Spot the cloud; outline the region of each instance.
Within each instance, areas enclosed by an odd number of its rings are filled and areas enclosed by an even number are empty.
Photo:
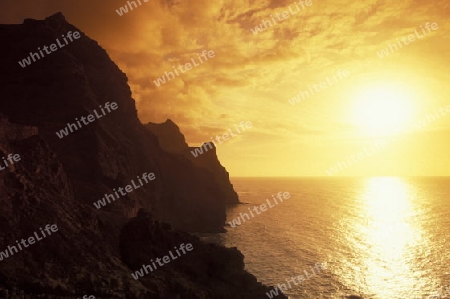
[[[407,34],[427,22],[439,22],[440,30],[426,42],[418,43],[402,50],[402,59],[428,53],[432,44],[434,53],[448,53],[448,46],[441,42],[448,35],[449,3],[445,0],[426,2],[415,0],[386,1],[372,0],[361,2],[346,0],[312,1],[313,5],[256,35],[249,30],[272,15],[286,11],[295,1],[261,0],[226,1],[186,0],[150,0],[121,17],[115,11],[128,1],[111,0],[106,3],[88,0],[71,1],[67,0],[26,0],[15,2],[0,0],[0,22],[19,23],[26,17],[42,18],[61,10],[66,18],[102,45],[128,77],[142,122],[160,122],[169,117],[178,124],[190,143],[197,143],[227,129],[242,120],[250,120],[256,124],[247,137],[254,142],[268,142],[279,136],[288,143],[291,137],[337,135],[333,127],[338,112],[345,101],[343,93],[350,88],[351,79],[292,108],[287,101],[309,84],[318,83],[339,69],[353,70],[372,59],[385,70],[394,68],[391,64],[402,60],[378,61],[376,53],[397,37]],[[159,87],[152,82],[175,66],[188,62],[204,50],[214,50],[215,57]],[[319,111],[328,111],[332,116],[328,117]]]

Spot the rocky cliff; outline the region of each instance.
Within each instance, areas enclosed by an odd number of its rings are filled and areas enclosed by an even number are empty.
[[[146,129],[139,121],[126,76],[110,59],[104,50],[82,33],[79,39],[23,68],[17,63],[42,46],[52,44],[70,31],[81,31],[66,22],[62,15],[58,14],[43,21],[25,20],[23,25],[0,26],[0,37],[8,42],[2,49],[1,69],[9,71],[2,72],[0,79],[5,87],[3,93],[4,100],[0,102],[0,109],[12,122],[38,128],[41,136],[60,159],[74,187],[74,191],[78,200],[91,205],[115,188],[125,186],[139,175],[151,172],[155,173],[156,180],[102,209],[131,217],[142,207],[152,210],[157,219],[171,223],[174,227],[192,231],[219,231],[225,222],[225,204],[230,191],[220,187],[224,184],[202,167],[198,167],[190,160],[162,149],[156,136]],[[100,107],[113,102],[117,103],[118,109],[93,122],[60,139],[56,133],[65,128],[69,123],[74,124],[90,114],[101,113]]]
[[[219,185],[221,190],[225,196],[227,204],[235,204],[239,203],[238,195],[233,188],[233,185],[230,183],[229,174],[219,161],[217,156],[216,149],[212,143],[202,149],[203,153],[195,156],[191,153],[197,148],[193,147],[189,147],[185,141],[185,139],[179,128],[174,122],[169,119],[165,122],[160,124],[148,123],[146,126],[151,132],[157,136],[162,148],[172,153],[181,154],[197,166],[205,169],[209,171]]]
[[[225,205],[229,200],[221,182],[206,167],[200,167],[191,159],[165,148],[165,142],[140,123],[125,74],[110,60],[106,52],[77,28],[69,24],[60,13],[41,21],[28,19],[19,25],[0,25],[0,58],[2,99],[0,103],[0,159],[17,153],[22,159],[0,171],[0,252],[8,252],[9,245],[18,246],[16,240],[26,239],[48,224],[56,224],[59,230],[46,238],[10,256],[0,255],[0,289],[6,298],[21,291],[27,294],[47,294],[44,298],[54,298],[53,295],[81,297],[86,294],[104,298],[264,298],[268,288],[259,284],[253,276],[244,271],[243,256],[236,250],[203,243],[197,238],[179,230],[198,231],[219,231],[225,220]],[[194,252],[138,280],[130,275],[141,264],[183,242],[194,244]],[[69,32],[80,32],[80,38],[22,68],[18,62],[45,45],[49,46]],[[145,173],[155,173],[155,179],[99,208],[92,205],[106,194],[113,194]],[[96,114],[107,106],[114,102],[117,108],[86,124],[80,118]],[[64,137],[60,131],[71,123],[75,128]]]

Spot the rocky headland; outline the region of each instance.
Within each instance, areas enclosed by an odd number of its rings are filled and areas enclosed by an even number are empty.
[[[81,31],[67,22],[62,14],[58,13],[44,20],[27,19],[20,25],[0,25],[0,38],[3,42],[0,51],[0,82],[2,93],[0,104],[0,158],[13,154],[20,154],[21,160],[0,172],[0,252],[48,224],[57,224],[59,230],[41,241],[0,261],[0,298],[43,298],[80,298],[84,295],[93,295],[98,298],[265,298],[269,288],[257,282],[256,278],[244,270],[243,255],[235,248],[230,249],[203,242],[188,232],[222,232],[226,217],[226,205],[239,202],[227,173],[218,160],[214,149],[198,159],[189,155],[189,148],[177,126],[170,120],[163,124],[141,124],[126,76],[109,57],[106,51]],[[154,256],[161,255],[181,243],[191,243],[195,247],[192,252],[137,280],[130,275]],[[155,174],[155,180],[97,210],[92,203],[121,186],[125,186],[139,175],[150,172]],[[67,32],[80,32],[80,38],[25,67],[17,63],[44,45],[50,45]],[[90,115],[108,103],[116,103],[119,108],[60,139],[56,133],[82,117]]]

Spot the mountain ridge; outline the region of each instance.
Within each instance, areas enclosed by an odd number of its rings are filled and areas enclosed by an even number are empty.
[[[159,138],[139,121],[126,76],[111,60],[106,51],[77,28],[67,22],[60,12],[42,21],[27,19],[21,25],[0,25],[0,39],[6,43],[0,50],[0,84],[3,88],[3,99],[0,103],[0,154],[4,156],[13,153],[21,154],[22,160],[0,173],[0,251],[48,223],[57,224],[59,232],[0,262],[0,292],[2,297],[13,298],[44,294],[44,298],[65,297],[80,297],[87,294],[103,298],[263,298],[269,289],[244,270],[243,256],[238,250],[205,243],[187,232],[222,232],[226,216],[227,195],[209,169],[198,166],[183,155],[168,152],[161,146]],[[137,280],[130,274],[150,258],[159,256],[174,244],[179,245],[180,241],[194,244],[194,251]],[[156,179],[97,211],[92,203],[144,172],[154,172]],[[42,45],[47,45],[69,31],[79,31],[82,38],[23,68],[17,62]],[[107,102],[116,102],[119,109],[59,139],[56,132]]]

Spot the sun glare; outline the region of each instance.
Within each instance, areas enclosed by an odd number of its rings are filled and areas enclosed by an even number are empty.
[[[412,99],[410,98],[408,90],[399,85],[389,84],[373,86],[362,89],[357,95],[355,99],[354,120],[355,124],[360,127],[363,133],[369,135],[386,135],[393,134],[405,131],[412,120],[413,114]]]
[[[418,212],[416,206],[413,202],[413,196],[412,189],[402,179],[391,177],[375,177],[368,180],[363,200],[366,204],[366,213],[367,225],[364,230],[368,253],[364,261],[367,283],[372,292],[378,294],[379,298],[392,298],[396,295],[402,298],[408,298],[415,286],[420,285],[421,281],[414,274],[413,270],[414,266],[413,259],[418,253],[422,245],[424,233],[412,216]],[[435,285],[431,277],[427,280],[427,285]]]

